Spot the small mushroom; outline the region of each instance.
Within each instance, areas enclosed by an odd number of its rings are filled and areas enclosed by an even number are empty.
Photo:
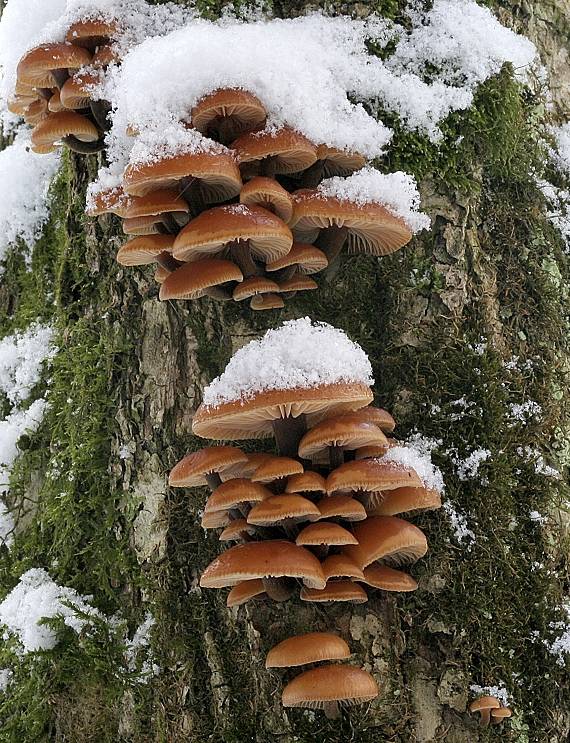
[[[284,301],[279,295],[272,293],[268,293],[266,294],[259,294],[251,298],[250,303],[250,308],[255,311],[260,311],[276,309],[282,309],[284,306]]]
[[[163,282],[160,289],[159,298],[163,301],[175,299],[180,300],[192,300],[207,296],[223,301],[228,301],[232,299],[232,293],[235,282],[242,282],[243,276],[239,268],[232,261],[217,259],[208,259],[182,265],[170,274]]]
[[[252,536],[257,532],[256,527],[247,523],[246,519],[240,518],[231,521],[224,529],[220,535],[219,541],[250,541]]]
[[[207,485],[213,490],[219,486],[222,482],[220,474],[226,470],[247,461],[247,457],[239,448],[231,446],[220,446],[216,447],[207,447],[195,452],[189,453],[179,462],[175,466],[170,473],[169,482],[170,487],[200,487]]]
[[[273,177],[278,174],[289,174],[301,172],[312,165],[317,159],[316,148],[305,136],[287,126],[277,131],[267,130],[249,133],[241,136],[232,143],[232,149],[236,152],[243,176],[248,177],[257,175]]]
[[[235,288],[232,295],[234,300],[239,302],[252,297],[256,296],[280,291],[279,287],[273,280],[260,276],[253,276],[246,279]]]
[[[275,214],[279,217],[286,223],[290,220],[293,212],[292,201],[290,194],[273,178],[259,176],[253,178],[241,188],[239,199],[241,204],[261,207]]]
[[[353,533],[358,544],[348,545],[343,549],[344,553],[358,565],[363,570],[373,562],[381,560],[386,563],[401,564],[414,562],[425,555],[427,551],[427,540],[422,531],[414,525],[400,518],[391,516],[377,516],[358,523],[353,528]]]
[[[272,648],[267,655],[265,668],[279,668],[296,667],[318,662],[334,660],[344,660],[350,657],[351,653],[348,644],[336,634],[325,632],[311,632],[286,639]]]
[[[262,103],[253,93],[240,89],[224,89],[216,90],[202,97],[193,108],[191,114],[192,126],[203,134],[224,144],[228,144],[242,133],[257,130],[265,124],[266,112]]]
[[[294,538],[297,532],[297,524],[308,521],[313,521],[319,518],[319,510],[310,500],[298,495],[281,494],[273,496],[253,506],[247,517],[247,523],[254,525],[268,527],[276,526],[282,528],[289,538]]]
[[[383,495],[382,499],[368,512],[372,515],[380,515],[391,516],[406,512],[411,513],[418,513],[423,511],[437,509],[441,507],[441,496],[439,492],[433,489],[422,487],[402,487],[387,491]]]
[[[303,174],[303,178],[301,184],[303,188],[313,188],[319,185],[320,181],[324,178],[336,176],[341,176],[345,177],[350,175],[364,166],[366,162],[365,158],[358,153],[348,151],[322,144],[318,146],[317,151],[318,160]]]
[[[258,482],[266,484],[272,484],[276,492],[280,492],[286,487],[286,479],[294,475],[298,475],[303,473],[303,465],[298,461],[290,457],[280,456],[274,456],[263,461],[251,476],[252,482]]]
[[[326,491],[326,482],[323,476],[315,472],[310,471],[306,471],[302,473],[290,476],[287,482],[285,490],[286,493],[304,493],[306,496],[310,494],[324,494]]]
[[[271,262],[266,265],[267,272],[275,272],[276,279],[281,280],[285,280],[291,278],[295,273],[308,274],[316,273],[325,269],[328,265],[328,261],[325,254],[319,249],[312,245],[304,243],[294,242],[289,252],[281,258]]]
[[[336,578],[348,578],[352,580],[364,580],[364,572],[349,558],[345,555],[341,553],[327,556],[322,563],[323,571],[328,585],[330,580]]]
[[[299,273],[296,273],[290,278],[279,283],[278,290],[287,298],[295,296],[296,292],[303,291],[314,290],[318,289],[317,283],[312,279]]]
[[[61,88],[68,77],[70,70],[75,70],[90,64],[91,54],[87,50],[68,43],[47,43],[35,47],[26,52],[20,60],[17,67],[17,77],[20,82],[41,89]]]
[[[182,226],[187,223],[189,208],[186,202],[173,189],[160,189],[139,197],[131,197],[126,213],[127,220],[149,217],[158,218],[156,224],[160,224],[159,231],[164,233],[176,235]],[[176,245],[176,241],[173,247],[174,252]]]
[[[70,25],[67,31],[65,39],[68,43],[94,51],[103,45],[108,44],[111,40],[117,36],[120,30],[118,24],[115,20],[107,20],[103,18],[92,18],[88,19],[83,19]]]
[[[157,234],[153,235],[136,237],[130,240],[121,247],[118,252],[116,258],[117,262],[125,266],[134,266],[147,265],[156,262],[169,273],[184,265],[172,258],[172,249],[174,241],[174,236],[170,235]]]
[[[86,214],[90,216],[99,216],[104,214],[111,213],[123,218],[127,215],[131,199],[124,191],[120,185],[116,187],[106,188],[99,191],[92,198],[90,203],[86,209]]]
[[[483,696],[472,702],[470,706],[470,713],[480,713],[480,726],[485,727],[489,726],[491,711],[500,708],[500,701],[493,696]]]
[[[368,585],[385,591],[402,592],[408,592],[415,591],[418,586],[417,582],[409,575],[402,571],[394,569],[385,565],[381,565],[374,563],[365,568],[363,572],[363,578],[356,578],[356,580],[361,580]]]
[[[366,592],[361,586],[351,580],[329,580],[324,589],[319,590],[302,587],[300,594],[301,601],[320,603],[347,602],[358,604],[365,603],[369,600]]]
[[[345,463],[330,473],[327,479],[327,493],[332,494],[349,491],[369,509],[373,508],[382,500],[385,492],[403,487],[423,487],[423,483],[414,469],[393,463],[375,459],[364,459]]]
[[[338,494],[340,495],[328,496],[320,499],[317,504],[321,515],[321,519],[341,519],[353,522],[365,520],[367,516],[365,508],[359,501],[349,496]]]
[[[100,137],[100,133],[97,127],[87,118],[73,111],[62,111],[51,114],[39,122],[34,128],[31,135],[32,144],[36,146],[53,146],[60,142],[68,146],[71,150],[83,154],[89,154],[100,151],[103,147],[103,141]]]
[[[491,723],[495,725],[501,724],[505,720],[512,716],[512,711],[507,707],[502,707],[490,710],[491,719]]]
[[[250,511],[252,504],[260,503],[273,496],[272,492],[262,485],[258,483],[254,483],[245,478],[234,478],[228,480],[217,486],[208,499],[205,506],[205,514],[217,511],[235,511],[235,516],[247,516]]]
[[[337,547],[348,545],[355,545],[358,543],[353,534],[335,522],[319,521],[303,528],[296,538],[296,544],[309,547],[321,558],[325,558],[331,546]]]
[[[253,598],[266,593],[264,584],[262,579],[252,579],[243,581],[233,586],[228,595],[226,603],[228,607],[240,606]]]

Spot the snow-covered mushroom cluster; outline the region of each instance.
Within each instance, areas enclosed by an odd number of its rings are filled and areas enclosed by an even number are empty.
[[[170,471],[170,486],[190,488],[208,485],[212,491],[204,506],[202,525],[205,529],[221,529],[220,541],[239,543],[224,551],[203,571],[199,584],[204,588],[230,588],[227,606],[239,606],[259,596],[282,602],[297,594],[303,602],[339,602],[362,603],[369,600],[366,587],[386,591],[414,591],[418,586],[413,577],[398,567],[412,564],[427,553],[427,540],[421,529],[400,516],[440,507],[440,493],[423,480],[417,470],[389,453],[404,449],[391,436],[396,423],[388,412],[372,406],[371,368],[364,351],[339,330],[303,319],[289,322],[237,351],[225,370],[204,392],[204,401],[194,416],[193,429],[198,436],[220,440],[260,439],[275,436],[277,453],[246,453],[236,446],[210,446],[187,455]]]

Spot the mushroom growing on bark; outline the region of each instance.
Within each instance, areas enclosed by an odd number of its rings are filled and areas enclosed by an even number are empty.
[[[407,487],[422,488],[423,483],[416,471],[411,468],[390,462],[385,462],[380,459],[366,459],[345,463],[331,472],[327,479],[327,493],[332,494],[339,492],[350,491],[354,497],[362,502],[367,510],[374,508],[384,497],[385,492],[398,488]]]
[[[182,265],[172,257],[172,250],[174,242],[174,236],[170,235],[157,234],[153,235],[136,237],[130,240],[121,247],[117,253],[116,259],[119,264],[126,266],[136,266],[147,265],[153,263],[157,263],[169,273],[175,270]]]
[[[341,602],[348,602],[358,604],[368,602],[368,597],[365,590],[359,585],[351,580],[329,580],[324,589],[319,590],[302,587],[300,594],[301,601],[320,603]]]
[[[223,88],[209,93],[201,98],[192,109],[191,116],[192,126],[203,134],[224,144],[228,144],[242,133],[257,130],[265,124],[266,112],[262,103],[253,93],[240,89],[227,89]]]
[[[303,135],[287,126],[277,131],[268,131],[254,132],[241,136],[232,143],[232,149],[237,153],[242,174],[245,178],[258,175],[271,177],[280,174],[289,174],[301,172],[317,161],[316,147]]]
[[[358,543],[344,547],[343,552],[363,570],[371,564],[379,560],[395,564],[412,563],[425,555],[427,551],[427,540],[422,531],[414,525],[397,517],[382,516],[372,517],[358,523],[353,527],[353,534]]]
[[[159,189],[145,195],[146,196],[131,197],[126,213],[125,224],[133,220],[149,218],[155,218],[159,232],[167,234],[177,235],[182,226],[187,223],[189,208],[187,204],[174,189]],[[176,241],[173,247],[175,249]]]
[[[62,111],[52,114],[41,120],[34,128],[31,135],[32,145],[41,147],[53,146],[61,142],[74,151],[83,154],[88,154],[100,151],[103,147],[103,141],[100,137],[99,129],[87,118],[73,111]]]
[[[217,486],[206,502],[204,513],[208,514],[213,512],[228,511],[231,516],[236,517],[247,516],[253,504],[260,503],[273,496],[271,491],[259,483],[254,483],[245,478],[232,478]]]
[[[284,301],[279,295],[272,293],[268,293],[266,294],[259,294],[252,297],[250,301],[250,308],[255,311],[261,311],[275,309],[282,309],[284,306]]]
[[[318,509],[310,500],[298,495],[281,494],[273,496],[254,506],[247,516],[247,523],[254,525],[268,527],[279,527],[283,529],[288,538],[294,538],[297,532],[297,526],[300,522],[313,521],[319,518],[320,514]]]
[[[26,52],[20,60],[17,67],[17,77],[18,81],[40,90],[61,88],[69,76],[69,72],[90,64],[92,55],[86,49],[67,43],[47,43],[33,48]]]
[[[308,188],[313,188],[317,186],[323,178],[327,178],[335,176],[347,176],[358,170],[364,166],[366,161],[364,157],[358,153],[350,152],[323,144],[318,146],[317,151],[317,162],[312,165],[303,175],[301,187]]]
[[[287,223],[291,218],[293,211],[292,199],[290,194],[274,179],[260,176],[252,178],[248,183],[244,184],[240,192],[239,201],[243,204],[249,206],[259,206],[275,214]]]
[[[278,668],[295,667],[312,663],[333,660],[343,660],[349,658],[351,654],[348,644],[336,634],[324,632],[313,632],[288,638],[272,648],[267,655],[265,668]]]
[[[387,591],[400,592],[408,592],[415,591],[418,586],[417,582],[408,574],[385,565],[375,563],[366,567],[363,571],[363,577],[355,580],[361,580],[368,585],[372,587]]]
[[[195,452],[189,453],[170,470],[169,485],[173,487],[200,487],[207,485],[213,490],[222,484],[221,473],[247,461],[247,457],[239,448],[231,446],[220,446],[216,447],[207,447]]]
[[[493,696],[485,695],[472,702],[470,706],[470,712],[480,714],[480,720],[479,722],[480,726],[484,727],[488,726],[491,718],[491,712],[496,709],[500,709],[500,703],[498,699]]]
[[[212,258],[182,265],[165,278],[161,285],[159,297],[163,301],[175,299],[182,300],[193,300],[205,296],[224,301],[231,300],[235,284],[242,281],[243,276],[239,268],[231,261]]]

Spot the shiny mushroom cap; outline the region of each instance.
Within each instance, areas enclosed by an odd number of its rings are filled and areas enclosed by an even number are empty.
[[[60,98],[62,106],[67,109],[74,110],[88,108],[92,97],[92,88],[100,82],[100,78],[97,74],[89,73],[77,73],[66,80],[60,91]]]
[[[303,465],[294,458],[275,456],[262,462],[252,475],[250,479],[254,482],[269,483],[282,478],[289,477],[303,473]]]
[[[407,486],[416,487],[424,487],[418,474],[412,468],[393,463],[380,460],[359,460],[346,463],[334,470],[327,478],[327,493],[333,493],[340,491],[354,491],[379,492]]]
[[[361,419],[376,425],[385,433],[390,433],[394,431],[396,424],[394,419],[389,412],[383,409],[370,406],[368,406],[358,411]]]
[[[203,134],[217,138],[226,142],[231,141],[241,133],[255,130],[264,125],[266,118],[265,108],[261,102],[253,93],[240,89],[224,88],[212,92],[201,98],[193,108],[191,114],[192,126]]]
[[[248,206],[259,206],[275,214],[287,223],[291,217],[293,212],[292,200],[290,195],[275,179],[259,176],[253,178],[241,188],[239,202]]]
[[[64,106],[61,100],[61,94],[59,89],[56,89],[51,96],[48,102],[48,108],[51,113],[57,113],[63,110]]]
[[[358,584],[350,580],[332,580],[327,582],[325,589],[312,589],[305,587],[301,588],[300,596],[301,600],[309,602],[319,602],[323,603],[334,602],[348,602],[360,604],[368,601],[368,597],[365,590]]]
[[[124,218],[122,224],[123,232],[128,235],[145,236],[145,235],[162,234],[161,230],[164,226],[162,214],[130,218]]]
[[[241,165],[255,164],[259,166],[260,162],[271,157],[275,165],[274,170],[275,174],[287,174],[300,172],[311,166],[317,159],[316,148],[305,136],[288,127],[284,127],[276,132],[272,131],[253,132],[240,137],[233,142],[232,147],[236,152]],[[250,168],[245,167],[245,172],[249,172]]]
[[[292,475],[288,480],[285,491],[288,493],[294,493],[311,492],[322,493],[326,492],[326,482],[323,476],[315,472],[307,471],[300,474]]]
[[[324,588],[325,582],[320,562],[311,552],[290,542],[282,540],[270,540],[259,542],[253,542],[232,547],[214,560],[205,570],[200,580],[200,586],[206,588],[220,588],[234,585],[244,580],[259,578],[270,578],[291,577],[301,579],[307,587]]]
[[[351,654],[348,644],[336,634],[324,632],[313,632],[288,638],[272,648],[267,655],[265,668],[276,668],[295,667],[317,662],[333,660],[343,660],[349,658]]]
[[[70,25],[65,38],[66,42],[82,47],[93,50],[103,44],[107,43],[119,33],[119,27],[116,21],[111,21],[100,18],[95,18],[91,19],[84,19]]]
[[[91,60],[91,54],[85,49],[66,43],[48,43],[35,47],[24,54],[17,65],[17,76],[19,81],[25,84],[40,88],[54,88],[59,87],[58,82],[52,72],[56,70],[73,70],[88,65]]]
[[[270,293],[265,294],[259,294],[251,298],[250,304],[250,308],[255,311],[260,311],[276,309],[282,309],[284,306],[284,301],[278,294]]]
[[[512,717],[512,712],[510,708],[506,707],[501,707],[497,709],[491,709],[490,713],[491,719],[492,724],[499,724],[508,718]]]
[[[130,219],[140,217],[159,215],[167,213],[176,214],[174,213],[186,214],[189,210],[188,204],[181,198],[177,192],[171,189],[160,189],[152,192],[144,196],[135,197],[131,197],[127,211],[126,218]]]
[[[163,252],[167,252],[171,253],[174,241],[174,236],[170,235],[157,234],[155,235],[134,237],[122,246],[117,253],[116,259],[121,265],[130,266],[134,266],[147,265],[156,261],[157,257]]]
[[[386,437],[378,427],[372,423],[362,421],[357,413],[328,418],[315,426],[304,435],[299,444],[299,456],[304,459],[311,459],[331,447],[340,447],[344,449],[353,450],[363,446],[374,445],[382,446],[386,445]]]
[[[247,461],[247,457],[239,448],[231,446],[219,446],[215,447],[206,447],[198,451],[187,454],[182,460],[177,463],[170,473],[169,480],[169,485],[173,487],[199,487],[207,484],[206,475],[213,473],[219,473],[243,462]]]
[[[364,580],[364,572],[349,558],[343,554],[334,554],[328,556],[323,560],[322,565],[323,570],[327,584],[331,579],[338,578],[348,578],[352,580]]]
[[[79,141],[88,143],[95,142],[99,139],[99,132],[97,128],[90,120],[75,112],[71,111],[59,111],[61,112],[51,114],[46,118],[39,122],[34,128],[31,135],[31,140],[34,145],[52,145],[69,136],[73,136]]]
[[[269,272],[278,271],[295,265],[297,268],[297,272],[304,274],[311,274],[316,273],[324,269],[328,266],[328,260],[324,252],[315,246],[306,243],[294,242],[289,253],[277,260],[271,262],[266,265],[266,270]]]
[[[201,526],[205,529],[216,529],[226,527],[231,523],[231,517],[228,511],[217,511],[210,513],[204,513],[201,519]]]
[[[368,585],[385,591],[404,592],[408,592],[415,591],[418,586],[417,582],[407,573],[389,567],[385,565],[372,564],[364,569],[362,580]]]
[[[205,506],[205,513],[228,510],[241,503],[259,503],[273,496],[272,492],[259,483],[254,483],[245,478],[235,478],[226,481],[217,487],[209,497]]]
[[[344,548],[345,553],[363,570],[372,563],[378,560],[399,564],[415,562],[427,553],[427,540],[422,531],[414,525],[398,517],[386,516],[375,516],[356,524],[353,528],[354,536],[358,543]]]
[[[367,703],[378,696],[378,686],[373,677],[363,669],[347,665],[327,665],[308,670],[295,678],[283,689],[282,702],[284,707],[295,707],[322,708],[328,703],[334,702],[349,705]]]
[[[359,501],[349,496],[343,495],[336,495],[323,498],[317,503],[322,519],[341,518],[350,521],[359,521],[363,520],[368,516],[364,507]]]
[[[245,535],[251,535],[255,534],[255,527],[247,523],[246,519],[242,518],[232,520],[219,536],[219,541],[239,541],[243,539]]]
[[[255,597],[265,593],[265,588],[262,579],[254,579],[243,581],[233,586],[228,595],[226,602],[228,607],[239,606],[245,603]]]
[[[412,232],[401,218],[394,215],[382,205],[374,203],[359,204],[324,195],[320,191],[307,189],[293,194],[294,212],[289,224],[298,237],[313,236],[316,230],[331,227],[348,228],[346,243],[350,252],[358,252],[381,256],[394,252],[405,245],[412,238]]]
[[[239,286],[235,287],[233,294],[233,299],[239,302],[257,295],[265,294],[273,292],[279,292],[279,287],[277,283],[265,277],[259,276],[254,276],[244,280]]]
[[[275,495],[254,506],[249,513],[247,517],[247,523],[260,526],[268,526],[277,525],[285,521],[291,521],[296,522],[319,519],[319,510],[312,502],[302,496],[285,494],[283,495]]]
[[[408,512],[418,512],[436,509],[441,507],[441,494],[436,490],[423,487],[402,487],[393,490],[387,491],[383,496],[379,503],[370,510],[371,515],[381,515],[390,516]]]
[[[189,223],[179,234],[176,241],[174,252],[176,259],[184,261],[196,261],[206,256],[222,252],[230,243],[248,241],[251,254],[264,262],[274,260],[285,254],[290,250],[293,240],[291,232],[285,223],[275,215],[259,207],[250,207],[239,204],[212,208],[203,212]]]
[[[292,278],[279,282],[279,291],[286,294],[299,291],[315,290],[318,289],[317,283],[312,279],[301,274],[295,274]]]
[[[230,282],[239,282],[243,280],[243,275],[238,267],[230,261],[218,259],[209,259],[185,264],[171,273],[162,283],[159,295],[160,300],[183,299],[191,300],[199,298],[205,295],[209,289]]]
[[[326,178],[336,176],[348,176],[360,169],[365,165],[366,161],[364,157],[358,153],[344,150],[324,144],[320,144],[317,149],[317,154],[318,160],[323,162],[323,176]]]
[[[126,194],[121,186],[116,187],[107,188],[100,191],[91,199],[91,203],[86,210],[86,214],[90,216],[97,216],[108,213],[112,213],[122,218],[126,217],[131,198]]]
[[[333,546],[356,545],[358,544],[357,538],[345,528],[333,522],[320,521],[304,527],[296,538],[296,544],[306,546]],[[319,509],[315,507],[316,512],[320,515]]]

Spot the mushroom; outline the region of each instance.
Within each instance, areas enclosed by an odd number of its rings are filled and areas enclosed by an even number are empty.
[[[291,595],[293,588],[288,578],[296,578],[302,580],[306,586],[313,588],[325,588],[325,581],[321,566],[316,557],[309,551],[290,542],[282,540],[267,540],[269,541],[251,542],[235,546],[220,555],[204,571],[200,580],[200,586],[206,588],[221,588],[234,585],[244,580],[261,578],[268,595],[276,601],[286,600]]]
[[[121,61],[121,57],[117,49],[112,45],[106,44],[99,47],[93,56],[90,66],[96,70],[105,69],[112,64],[117,64]]]
[[[303,528],[296,538],[296,544],[304,546],[311,546],[318,556],[322,558],[326,557],[330,546],[358,545],[358,541],[353,534],[335,522],[319,521]],[[319,514],[320,517],[320,512],[316,509]]]
[[[254,579],[241,582],[232,587],[227,597],[226,603],[228,607],[240,606],[255,597],[265,593],[265,587],[262,579]]]
[[[500,701],[493,696],[483,696],[472,702],[469,709],[471,713],[480,713],[480,719],[479,723],[481,727],[487,727],[490,721],[491,711],[500,708]]]
[[[203,134],[224,144],[228,144],[242,133],[259,129],[265,124],[266,116],[265,108],[259,99],[250,92],[240,89],[227,89],[223,88],[209,93],[200,99],[193,108],[191,114],[192,126]]]
[[[321,494],[326,492],[326,482],[323,476],[315,472],[310,471],[306,471],[299,474],[295,474],[289,477],[285,489],[285,493],[305,493],[306,495],[316,493]]]
[[[235,478],[226,481],[217,486],[206,502],[204,514],[206,514],[217,511],[229,511],[230,515],[243,516],[247,516],[250,511],[251,504],[260,503],[274,495],[264,486],[244,478]]]
[[[48,104],[48,110],[52,113],[57,113],[63,110],[64,106],[61,101],[61,94],[59,89],[56,89],[53,93],[49,99]]]
[[[62,111],[51,114],[36,124],[31,135],[32,144],[36,146],[52,146],[61,141],[73,151],[82,154],[90,154],[100,151],[104,145],[97,127],[87,118],[73,111]]]
[[[510,718],[512,715],[512,711],[507,707],[501,707],[499,708],[490,710],[491,719],[491,723],[495,725],[501,724],[504,720]]]
[[[289,253],[275,261],[269,262],[266,266],[266,271],[271,272],[276,272],[276,280],[285,280],[291,278],[295,273],[308,274],[316,273],[324,269],[329,265],[325,253],[311,244],[294,242]]]
[[[360,154],[322,144],[317,147],[317,162],[304,172],[301,184],[303,188],[313,188],[317,186],[323,178],[327,178],[335,176],[348,176],[363,167],[366,162],[365,158]]]
[[[101,130],[105,131],[109,129],[108,115],[111,109],[110,104],[106,101],[98,99],[94,100],[92,96],[93,87],[100,83],[100,75],[91,73],[77,73],[67,79],[61,89],[60,97],[61,103],[64,108],[74,110],[89,109],[95,121]]]
[[[303,468],[302,464],[293,458],[282,456],[274,456],[263,461],[251,476],[252,482],[258,482],[266,484],[272,484],[273,488],[276,492],[281,492],[286,487],[286,479],[294,475],[298,475],[303,473]]]
[[[303,587],[300,593],[301,601],[312,602],[326,603],[333,602],[349,602],[357,604],[368,602],[368,597],[365,590],[359,585],[351,580],[329,580],[325,588],[320,590]]]
[[[119,33],[119,28],[116,21],[112,20],[106,20],[102,18],[92,18],[88,19],[83,19],[70,25],[65,36],[65,42],[94,51],[103,45],[108,43]]]
[[[353,534],[357,543],[344,547],[343,552],[363,570],[372,563],[379,560],[395,564],[410,563],[414,562],[425,555],[427,551],[427,541],[425,536],[419,528],[408,522],[397,517],[387,516],[375,516],[356,524],[353,528]]]
[[[348,644],[336,634],[325,632],[313,632],[292,637],[281,642],[272,648],[267,655],[265,668],[278,668],[295,667],[323,661],[336,660],[343,660],[349,658],[351,654]]]
[[[259,311],[275,309],[282,309],[284,306],[284,301],[279,295],[271,293],[266,294],[260,294],[253,297],[250,302],[250,308],[255,311]]]
[[[126,213],[126,220],[138,219],[148,217],[156,217],[160,232],[176,235],[182,226],[187,223],[189,208],[187,204],[174,189],[160,189],[139,197],[131,197]],[[177,246],[175,241],[173,249]]]
[[[240,192],[239,199],[241,203],[247,206],[259,206],[275,214],[285,222],[287,223],[291,217],[293,212],[292,200],[290,195],[275,179],[259,176],[253,178],[243,186]]]
[[[288,538],[294,538],[297,531],[296,525],[301,522],[318,520],[320,514],[318,509],[310,500],[298,495],[281,494],[273,496],[253,506],[247,517],[248,524],[266,527],[278,526],[284,530]]]
[[[86,214],[90,216],[98,216],[109,213],[112,213],[122,218],[125,218],[130,204],[131,198],[126,194],[121,186],[102,189],[93,196],[90,203],[86,209]]]
[[[333,578],[348,578],[352,580],[364,580],[364,572],[349,558],[345,555],[341,553],[327,556],[322,563],[322,567],[327,583]]]
[[[317,283],[312,279],[301,274],[294,274],[291,278],[281,282],[278,287],[280,292],[286,297],[292,297],[299,291],[315,290],[318,289]]]
[[[282,703],[284,707],[303,707],[323,709],[328,719],[337,719],[341,716],[339,705],[353,705],[365,703],[370,701],[378,696],[378,686],[373,677],[366,671],[357,667],[346,665],[327,665],[308,670],[295,678],[284,688],[282,696]]]
[[[441,507],[441,498],[440,493],[436,490],[423,487],[403,487],[385,492],[381,501],[374,506],[370,511],[370,515],[391,516],[406,512],[412,512],[416,513],[422,511],[436,509]]]
[[[253,276],[246,279],[233,290],[233,299],[238,302],[259,295],[275,292],[279,292],[279,286],[273,281],[265,277],[259,276]]]
[[[206,530],[211,529],[226,528],[231,522],[231,518],[229,512],[225,511],[217,511],[209,513],[203,513],[201,520],[201,527]]]
[[[290,174],[302,171],[311,166],[317,160],[316,147],[304,136],[287,126],[277,131],[266,130],[259,132],[254,132],[243,135],[232,143],[232,148],[237,154],[242,173],[245,177],[257,175],[272,176],[279,174]]]
[[[180,461],[175,466],[170,472],[169,483],[170,487],[200,487],[207,485],[213,490],[221,484],[221,473],[239,464],[247,461],[247,457],[239,448],[231,446],[219,446],[217,447],[207,447],[195,452],[189,453]]]
[[[48,119],[49,115],[49,104],[43,97],[32,102],[25,108],[23,116],[26,123],[34,127],[40,123]]]
[[[246,519],[242,518],[234,519],[228,524],[220,535],[219,541],[251,541],[251,536],[257,532],[256,527],[247,523]]]
[[[67,79],[70,70],[75,70],[90,64],[91,54],[85,49],[66,43],[48,43],[33,48],[24,54],[17,66],[17,77],[20,82],[39,89],[56,88],[61,88]]]
[[[384,496],[384,492],[405,486],[418,487],[423,487],[423,483],[414,469],[397,464],[376,459],[366,459],[346,463],[331,472],[327,479],[327,492],[332,495],[338,491],[352,491],[357,499],[364,503],[367,510],[374,507]]]
[[[360,502],[353,498],[345,495],[335,495],[322,498],[317,503],[322,519],[327,519],[338,518],[350,521],[361,521],[367,518],[367,514],[365,508]]]
[[[358,415],[363,420],[375,424],[385,433],[391,433],[395,430],[396,423],[393,417],[385,410],[371,406],[367,406],[358,410]]]
[[[290,249],[293,242],[291,232],[285,223],[276,216],[259,207],[250,207],[243,205],[231,205],[209,209],[193,219],[178,235],[174,248],[174,256],[179,260],[191,262],[222,253],[227,253],[240,268],[246,279],[259,273],[255,260],[267,262],[286,254]]]
[[[205,296],[224,301],[231,300],[234,282],[242,282],[243,276],[239,268],[232,261],[217,259],[210,259],[196,262],[183,264],[169,275],[161,285],[159,297],[162,301],[177,299],[193,300]]]
[[[172,249],[175,238],[171,235],[156,234],[154,235],[136,237],[130,240],[121,247],[118,252],[116,258],[117,262],[125,266],[135,266],[146,265],[156,262],[169,273],[184,265],[172,258]]]
[[[412,234],[405,222],[380,204],[374,203],[366,203],[362,204],[327,196],[317,190],[301,190],[293,194],[294,211],[290,223],[297,239],[313,242],[326,253],[330,265],[339,254],[345,244],[350,252],[360,252],[380,256],[394,252],[411,240]]]
[[[386,437],[378,427],[372,423],[362,421],[359,412],[326,419],[319,423],[307,432],[299,443],[299,456],[304,459],[312,459],[324,452],[328,452],[331,469],[343,464],[345,450],[353,450],[363,446],[373,445],[386,446]]]
[[[385,591],[404,592],[408,592],[415,591],[418,586],[417,582],[409,575],[402,571],[394,569],[385,565],[376,564],[372,564],[363,569],[363,578],[356,578],[356,580],[361,580],[368,585]]]

